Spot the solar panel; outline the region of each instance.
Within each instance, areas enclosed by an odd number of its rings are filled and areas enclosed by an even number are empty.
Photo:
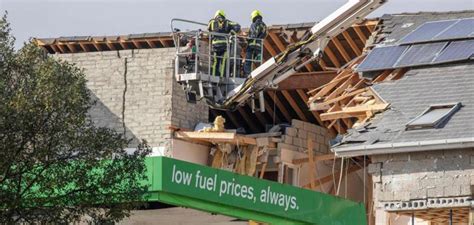
[[[395,65],[395,67],[399,67],[414,66],[421,65],[430,64],[442,49],[446,46],[447,42],[437,42],[433,43],[428,43],[412,45],[406,52],[398,61]]]
[[[410,33],[401,40],[400,41],[401,44],[407,44],[431,41],[434,37],[442,32],[458,21],[459,20],[444,20],[446,21],[427,22],[420,26],[412,32]]]
[[[463,19],[458,22],[454,24],[446,30],[434,37],[434,40],[445,40],[452,39],[465,38],[473,35],[474,33],[474,18],[470,18],[468,19]]]
[[[434,63],[440,63],[456,61],[469,59],[474,53],[474,40],[465,40],[463,41],[454,41],[449,44],[436,58],[433,62]]]
[[[374,48],[364,60],[358,67],[357,70],[358,72],[369,71],[373,71],[387,69],[392,68],[395,63],[398,59],[409,46],[389,46],[387,47],[380,47]]]

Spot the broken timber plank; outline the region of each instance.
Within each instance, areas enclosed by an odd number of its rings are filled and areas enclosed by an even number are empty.
[[[313,102],[310,106],[310,110],[324,110],[329,108],[330,104],[333,104],[344,99],[357,95],[366,91],[367,91],[368,88],[362,88],[364,89],[359,89],[344,95],[342,95],[340,96],[327,101],[324,101],[320,103]]]
[[[263,163],[260,173],[259,178],[262,179],[263,179],[267,165],[267,162]]]
[[[192,132],[182,131],[179,131],[175,132],[175,137],[180,139],[191,140],[196,140],[205,141],[213,143],[217,143],[221,142],[222,143],[245,144],[256,145],[256,139],[254,138],[248,137],[234,133],[226,132]]]
[[[340,111],[336,111],[332,112],[324,113],[320,115],[322,120],[324,121],[338,119],[346,118],[357,117],[361,115],[366,115],[367,111],[375,112],[384,110],[390,105],[388,104],[376,104],[374,105],[367,105],[348,107],[344,108]]]

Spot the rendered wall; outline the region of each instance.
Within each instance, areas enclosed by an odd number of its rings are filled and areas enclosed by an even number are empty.
[[[63,54],[57,54],[56,57],[69,61],[84,69],[88,81],[87,85],[97,103],[90,111],[93,120],[99,126],[105,126],[121,132],[125,130],[127,137],[134,140],[130,147],[135,147],[137,142],[142,139],[146,139],[151,147],[160,154],[171,155],[170,150],[172,146],[170,125],[192,129],[197,122],[208,120],[208,107],[203,103],[193,104],[187,103],[180,85],[174,81],[174,48],[161,48],[159,49],[146,49],[96,52]]]

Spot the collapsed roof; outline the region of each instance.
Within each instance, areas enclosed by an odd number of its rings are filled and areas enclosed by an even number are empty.
[[[210,110],[210,122],[218,115],[224,116],[227,122],[226,126],[230,129],[242,127],[249,133],[263,132],[274,123],[290,123],[292,119],[296,119],[322,125],[317,113],[309,111],[306,103],[309,97],[306,92],[310,89],[325,84],[335,77],[335,71],[361,54],[367,40],[379,20],[370,19],[354,25],[333,39],[325,50],[325,54],[321,61],[308,64],[298,73],[281,83],[278,89],[265,92],[265,112],[253,112],[249,104],[233,112],[216,110]],[[62,54],[88,52],[126,50],[156,48],[175,47],[170,32],[166,33],[152,33],[115,36],[94,36],[76,37],[38,38],[33,40],[51,54]],[[296,43],[315,23],[299,23],[297,24],[275,25],[269,26],[269,34],[264,43],[263,58],[265,60],[277,55],[286,49],[288,45]],[[336,131],[334,128],[330,130],[334,135]]]
[[[396,69],[407,71],[399,79],[383,82],[373,82],[372,89],[385,101],[390,104],[389,108],[385,111],[349,130],[340,143],[333,147],[333,151],[339,156],[349,156],[392,153],[470,147],[474,147],[474,60],[474,45],[451,51],[451,55],[462,53],[468,57],[437,63],[428,63],[410,64],[398,67],[394,64],[386,68],[375,69],[373,73],[361,73],[368,81],[383,80],[379,78],[389,71]],[[461,18],[469,18],[466,23],[468,27],[462,31],[474,29],[474,11],[463,11],[461,12],[427,13],[388,15],[383,16],[379,24],[379,30],[374,42],[374,46],[402,46],[407,38],[426,23],[433,25],[431,29],[449,30],[449,27],[438,29],[443,23],[431,23],[435,21],[456,21]],[[414,44],[403,51],[401,58],[410,53],[407,49],[416,48],[412,46],[445,42],[441,48],[431,51],[429,48],[419,52],[412,62],[429,55],[435,58],[441,56],[449,50],[449,46],[459,41],[470,42],[474,36],[474,32],[470,31],[463,36],[459,36],[455,39],[441,40],[434,38],[423,40],[421,44]],[[378,59],[366,57],[364,62],[373,63]],[[387,59],[395,58],[400,57],[393,53]],[[420,126],[411,126],[415,122]],[[354,66],[353,71],[360,70]]]

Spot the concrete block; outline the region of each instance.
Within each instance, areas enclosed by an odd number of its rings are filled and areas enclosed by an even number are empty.
[[[306,123],[300,120],[292,119],[291,123],[292,127],[300,129],[304,129],[304,123]]]
[[[449,197],[460,196],[461,194],[461,186],[455,185],[444,186],[444,197]]]
[[[303,143],[302,139],[295,137],[293,139],[293,145],[299,147],[304,147],[303,144]]]
[[[427,188],[427,196],[430,197],[442,197],[444,194],[444,187],[437,186],[433,186],[429,188]]]
[[[460,186],[460,195],[463,196],[468,196],[466,195],[472,196],[474,194],[471,189],[471,185],[464,185]]]
[[[297,135],[297,129],[291,127],[287,127],[285,130],[285,134],[289,135],[287,136],[296,137]]]
[[[414,190],[410,190],[410,200],[418,199],[422,199],[427,198],[427,189],[416,189]]]
[[[319,144],[320,148],[320,152],[325,153],[329,153],[330,150],[328,145],[324,144]]]
[[[369,174],[380,174],[381,172],[382,167],[382,163],[373,163],[369,164],[367,170]]]
[[[394,195],[393,196],[394,200],[401,201],[406,201],[410,200],[410,194],[411,190],[405,190],[407,191],[403,191],[393,192]]]
[[[316,134],[314,133],[308,132],[307,134],[307,138],[317,142],[316,138]]]
[[[379,198],[380,197],[379,201],[391,201],[395,200],[394,195],[394,193],[390,191],[383,191],[385,192],[380,192]]]
[[[408,161],[409,159],[409,154],[401,153],[397,154],[392,154],[390,157],[390,161],[396,162],[399,161]]]
[[[324,136],[320,134],[317,134],[316,137],[316,142],[320,143],[324,143]]]
[[[383,162],[388,161],[389,157],[389,155],[387,154],[383,155],[374,155],[370,157],[373,163],[374,162]]]
[[[328,130],[326,128],[318,126],[316,126],[316,129],[317,133],[324,135],[328,135]]]
[[[412,152],[414,153],[409,153],[409,161],[413,161],[426,159],[427,157],[427,153],[425,152]]]
[[[314,124],[306,122],[303,125],[303,129],[307,131],[315,133],[319,133],[318,131],[318,127]]]
[[[291,136],[287,135],[283,135],[282,138],[283,140],[282,141],[287,144],[293,144],[293,138]]]
[[[307,136],[308,132],[307,131],[302,129],[298,129],[298,135],[297,133],[298,138],[305,139],[307,139]]]

